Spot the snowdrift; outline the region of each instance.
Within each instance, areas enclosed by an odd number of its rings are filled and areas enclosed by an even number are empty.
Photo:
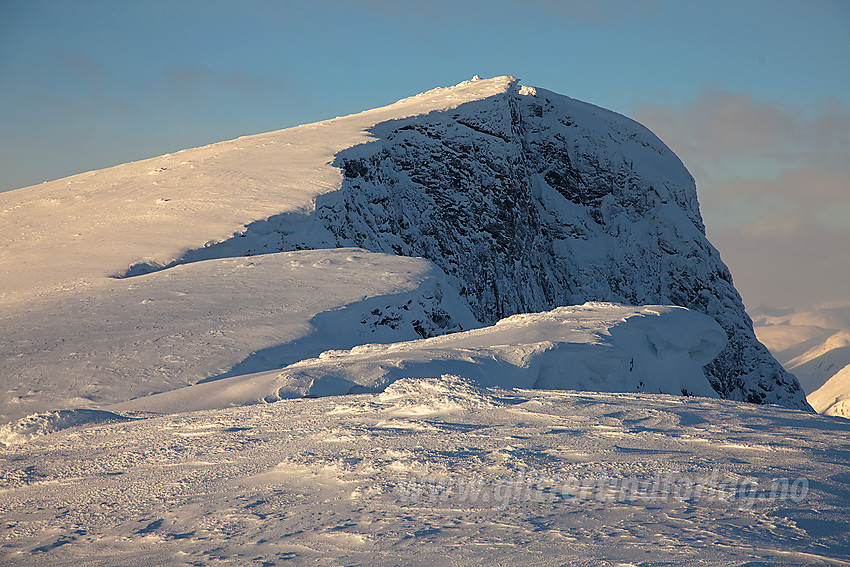
[[[298,397],[313,397],[382,391],[398,379],[462,376],[482,387],[660,393],[716,397],[702,370],[726,345],[725,333],[712,318],[683,308],[667,306],[631,307],[605,303],[589,303],[582,306],[558,308],[549,312],[511,316],[490,327],[420,340],[390,344],[367,344],[343,351],[326,351],[316,358],[293,363],[282,370],[228,378],[109,406],[110,411],[147,411],[168,413],[212,409]]]
[[[371,253],[356,249],[298,251],[246,258],[226,258],[188,264],[134,278],[105,280],[94,288],[74,289],[48,296],[24,310],[6,312],[0,325],[0,355],[4,361],[0,381],[6,395],[0,401],[0,412],[9,420],[36,412],[101,406],[193,384],[207,379],[279,368],[330,349],[343,349],[367,342],[389,342],[426,337],[480,326],[439,269],[426,260]]]
[[[0,446],[11,446],[25,443],[35,437],[46,435],[72,427],[105,423],[127,421],[128,417],[102,410],[77,409],[73,410],[60,410],[33,414],[0,426]]]

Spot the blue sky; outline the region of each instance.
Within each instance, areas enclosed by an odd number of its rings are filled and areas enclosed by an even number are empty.
[[[463,1],[197,1],[1,0],[0,17],[0,191],[244,135],[278,129],[380,106],[434,87],[455,84],[472,76],[516,75],[525,84],[542,87],[621,112],[645,123],[675,150],[696,177],[710,237],[730,265],[747,304],[800,305],[804,302],[849,300],[850,267],[850,178],[850,3],[842,0],[770,1]],[[791,255],[790,249],[821,250],[829,261]]]

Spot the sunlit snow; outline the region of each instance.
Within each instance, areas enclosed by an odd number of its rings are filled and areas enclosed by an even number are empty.
[[[846,421],[806,412],[713,399],[663,395],[483,388],[460,376],[397,380],[382,393],[294,400],[219,410],[192,412],[69,429],[1,450],[0,549],[4,565],[586,565],[846,565],[850,550],[850,438]]]
[[[648,130],[620,115],[506,78],[476,78],[453,87],[440,88],[359,114],[188,150],[0,194],[0,562],[4,565],[682,565],[850,565],[850,421],[813,414],[793,376],[786,373],[757,340],[728,271],[705,236],[693,180],[678,158]]]
[[[807,394],[807,399],[814,409],[820,413],[850,418],[850,308],[846,305],[836,305],[802,312],[790,311],[755,310],[753,315],[758,338],[767,345],[784,366],[794,372]]]

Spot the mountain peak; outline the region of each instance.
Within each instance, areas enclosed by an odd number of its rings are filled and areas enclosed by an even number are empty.
[[[0,195],[0,209],[9,221],[0,238],[0,299],[6,312],[17,314],[6,327],[10,360],[21,340],[38,342],[45,331],[22,314],[65,297],[106,297],[116,305],[135,295],[142,280],[177,294],[174,281],[221,273],[203,286],[242,290],[241,277],[258,266],[226,263],[261,255],[271,262],[299,263],[281,253],[356,248],[378,254],[426,259],[435,268],[432,276],[413,276],[408,267],[382,270],[397,298],[358,314],[357,325],[382,325],[408,333],[399,340],[468,328],[467,312],[483,327],[508,316],[597,301],[634,305],[678,305],[709,315],[721,325],[729,340],[717,358],[705,368],[707,380],[721,398],[808,408],[801,388],[756,339],[728,270],[705,235],[693,179],[676,155],[645,127],[619,114],[536,87],[519,86],[516,77],[502,76],[433,89],[390,105],[349,116],[214,144],[77,176]],[[258,343],[222,337],[221,358],[198,365],[181,379],[188,383],[225,374],[261,350],[277,348],[264,330]],[[44,384],[52,381],[34,348],[32,358],[14,359],[21,375]],[[131,360],[147,357],[115,348],[118,359]],[[122,368],[125,373],[151,379],[148,369]],[[83,376],[94,362],[69,361]],[[398,284],[399,273],[411,273],[409,286]],[[234,291],[238,305],[253,300]],[[347,266],[373,265],[362,258]],[[315,259],[305,274],[324,263]],[[123,307],[128,314],[144,307]],[[164,387],[153,379],[152,391]]]
[[[476,75],[471,79],[463,81],[455,85],[443,87],[437,87],[410,97],[403,98],[393,105],[411,106],[416,105],[423,107],[419,113],[451,109],[461,104],[516,91],[518,83],[518,79],[512,76],[501,76],[485,79]],[[379,112],[382,109],[374,109]]]

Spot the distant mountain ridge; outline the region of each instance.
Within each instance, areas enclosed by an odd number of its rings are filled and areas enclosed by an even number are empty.
[[[807,394],[807,400],[818,413],[850,418],[850,305],[838,305],[798,312],[793,310],[773,310],[766,308],[757,308],[752,311],[757,336],[766,345],[782,364],[796,375]]]

